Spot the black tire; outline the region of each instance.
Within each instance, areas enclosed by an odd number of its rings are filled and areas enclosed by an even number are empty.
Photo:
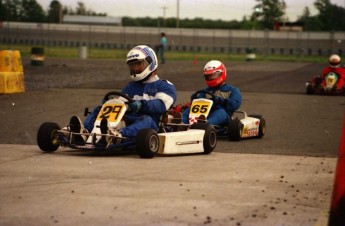
[[[228,126],[228,136],[229,140],[234,141],[240,141],[242,139],[243,127],[244,127],[240,120],[237,118],[233,119],[235,120],[230,119]]]
[[[44,122],[39,128],[37,135],[37,143],[40,149],[45,152],[53,152],[57,150],[59,148],[60,144],[59,135],[57,131],[60,130],[60,126],[58,124],[50,122]]]
[[[136,142],[136,150],[138,154],[141,158],[153,158],[157,153],[159,149],[159,139],[158,135],[156,131],[152,129],[141,129],[137,135]]]
[[[203,140],[204,154],[210,154],[215,148],[217,144],[217,135],[216,131],[212,125],[205,123],[195,123],[189,128],[194,129],[198,129],[205,130],[205,132]]]
[[[311,95],[314,94],[314,89],[312,85],[313,84],[308,84],[306,88],[306,93],[307,95]]]
[[[247,115],[250,117],[256,118],[260,120],[259,129],[259,136],[258,134],[257,138],[261,138],[265,135],[266,129],[266,122],[264,118],[260,115]]]

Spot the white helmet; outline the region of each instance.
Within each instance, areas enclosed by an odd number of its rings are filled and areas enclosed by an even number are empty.
[[[335,68],[339,67],[340,65],[341,59],[339,55],[335,54],[334,54],[329,57],[329,61],[330,67]]]
[[[140,81],[146,78],[147,77],[154,71],[158,68],[158,61],[155,52],[149,47],[145,45],[139,45],[130,50],[128,54],[127,53],[127,58],[126,62],[130,69],[130,74],[131,78],[135,81]]]

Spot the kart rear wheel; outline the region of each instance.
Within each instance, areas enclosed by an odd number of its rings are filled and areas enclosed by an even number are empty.
[[[256,118],[260,120],[259,129],[259,133],[257,137],[258,138],[262,138],[264,135],[266,131],[266,122],[264,118],[260,115],[247,115],[250,117]]]
[[[229,121],[228,128],[228,136],[229,140],[234,141],[240,141],[242,139],[243,129],[244,126],[238,118],[237,118],[233,120],[232,119]]]
[[[159,147],[159,139],[158,135],[156,131],[152,129],[141,129],[137,135],[136,142],[136,150],[138,154],[141,158],[152,158],[157,154]]]
[[[44,122],[40,127],[37,134],[37,143],[40,149],[45,152],[53,152],[57,150],[59,148],[60,144],[59,135],[57,131],[60,130],[60,126],[58,124],[50,122]]]
[[[203,140],[204,154],[210,154],[215,148],[217,144],[217,135],[216,131],[212,125],[205,123],[195,123],[189,128],[194,129],[198,129],[205,130],[205,132]]]

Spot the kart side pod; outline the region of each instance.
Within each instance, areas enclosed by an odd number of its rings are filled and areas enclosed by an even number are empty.
[[[205,130],[193,129],[189,129],[191,130],[186,131],[167,133],[158,134],[160,143],[158,154],[183,154],[198,153],[202,153],[204,152],[203,141],[205,133]]]

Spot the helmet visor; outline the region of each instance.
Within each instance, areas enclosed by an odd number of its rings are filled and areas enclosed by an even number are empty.
[[[135,74],[139,74],[143,72],[149,65],[146,60],[138,60],[136,61],[132,61],[127,64],[129,68],[130,72],[131,75]]]
[[[205,80],[210,81],[216,79],[221,76],[222,72],[222,70],[216,70],[218,71],[214,71],[211,73],[204,73]]]
[[[339,66],[340,62],[330,62],[330,65],[333,66]]]

